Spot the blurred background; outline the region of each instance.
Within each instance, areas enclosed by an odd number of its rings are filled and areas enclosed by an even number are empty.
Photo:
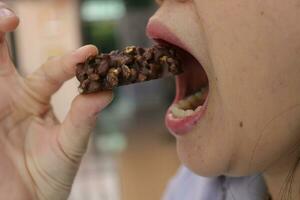
[[[85,157],[74,185],[70,200],[153,200],[160,199],[169,180],[175,173],[179,165],[176,155],[175,142],[164,126],[164,114],[174,95],[174,80],[170,78],[132,86],[122,87],[116,90],[115,99],[111,106],[104,111],[98,121],[97,127],[90,142],[88,153]],[[156,10],[153,0],[7,0],[21,18],[21,23],[16,32],[10,35],[9,39],[14,60],[20,72],[25,76],[35,70],[50,57],[65,54],[85,44],[95,44],[103,53],[130,45],[135,45],[146,47],[152,45],[145,35],[145,29],[148,19]],[[54,96],[53,101],[54,109],[60,120],[64,119],[72,100],[78,93],[77,88],[78,82],[74,79],[65,84],[61,90]]]

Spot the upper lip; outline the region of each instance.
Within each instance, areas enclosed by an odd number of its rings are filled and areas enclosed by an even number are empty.
[[[165,25],[156,19],[154,20],[150,20],[147,26],[146,32],[149,38],[150,38],[157,42],[162,40],[178,47],[186,51],[188,51],[188,49],[186,45]],[[173,103],[175,103],[181,99],[182,99],[185,93],[185,90],[177,90],[176,95],[176,96]],[[177,79],[176,78],[176,83],[178,89],[179,84],[179,80]]]
[[[156,41],[158,40],[162,40],[178,47],[188,52],[189,52],[189,50],[187,46],[180,40],[178,36],[171,31],[167,26],[157,20],[150,20],[147,26],[147,28],[146,32],[148,36],[149,37],[154,40]]]

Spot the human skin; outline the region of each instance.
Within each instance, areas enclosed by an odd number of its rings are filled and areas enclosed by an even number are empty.
[[[176,136],[177,142],[178,155],[183,163],[196,173],[203,176],[216,176],[220,175],[241,176],[263,173],[270,191],[274,199],[280,199],[282,195],[279,190],[287,183],[286,178],[288,174],[296,165],[299,158],[300,126],[300,30],[299,22],[300,16],[300,0],[263,0],[228,0],[224,1],[210,0],[166,0],[160,2],[160,7],[156,14],[150,19],[149,25],[157,23],[162,24],[170,30],[190,51],[195,58],[200,61],[208,76],[210,85],[208,108],[206,114],[188,134]],[[299,167],[295,167],[294,174],[294,180],[292,193],[292,199],[300,199],[299,195],[300,181]]]
[[[178,154],[183,163],[199,175],[208,176],[226,175],[237,176],[249,175],[262,171],[274,199],[280,199],[279,192],[289,172],[294,166],[299,157],[300,85],[300,27],[297,22],[300,17],[299,0],[263,0],[229,0],[225,1],[207,0],[165,0],[150,22],[158,21],[166,26],[184,43],[190,48],[190,52],[201,62],[208,75],[210,86],[208,109],[204,117],[190,133],[177,137]],[[68,195],[82,155],[85,151],[87,140],[95,121],[96,115],[111,99],[111,95],[107,93],[76,98],[65,121],[61,125],[56,121],[49,103],[50,97],[61,85],[66,80],[73,76],[75,64],[84,60],[86,56],[96,54],[94,47],[89,46],[60,58],[52,59],[30,78],[24,79],[17,74],[9,58],[3,38],[4,33],[14,30],[19,20],[13,16],[4,19],[1,14],[0,19],[1,42],[0,47],[0,89],[1,93],[0,108],[0,172],[1,176],[0,199],[65,199]],[[294,170],[293,199],[299,199],[298,191],[300,179],[299,168]],[[26,163],[24,155],[36,155]],[[68,182],[60,184],[61,177]],[[57,138],[62,140],[59,146]]]
[[[86,150],[90,134],[95,124],[97,115],[112,99],[112,93],[108,92],[84,96],[79,96],[74,99],[69,112],[63,123],[59,123],[54,114],[50,104],[51,97],[61,86],[65,81],[73,77],[75,73],[76,64],[83,62],[88,57],[98,53],[96,47],[88,45],[61,57],[57,57],[50,59],[37,71],[26,78],[21,77],[16,70],[9,56],[8,48],[4,38],[6,33],[14,30],[19,23],[19,19],[10,10],[4,9],[8,6],[0,2],[0,90],[1,94],[0,105],[0,199],[13,200],[47,200],[51,199],[60,200],[66,200],[69,194],[82,157]]]

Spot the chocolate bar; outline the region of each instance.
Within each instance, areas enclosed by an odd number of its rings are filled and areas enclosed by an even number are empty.
[[[174,48],[160,45],[156,45],[150,48],[143,48],[132,46],[127,47],[121,51],[117,50],[108,54],[102,53],[96,56],[90,57],[83,63],[77,65],[76,76],[80,83],[79,89],[80,93],[85,94],[93,93],[107,90],[111,90],[119,86],[127,85],[157,79],[171,75],[177,75],[183,72],[178,54]]]

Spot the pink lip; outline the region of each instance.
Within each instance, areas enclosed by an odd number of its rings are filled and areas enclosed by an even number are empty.
[[[147,28],[147,32],[146,30],[148,37],[149,37],[155,40],[156,39],[161,39],[167,42],[177,46],[187,51],[188,51],[188,49],[184,43],[175,35],[165,26],[158,21],[156,20],[151,20],[148,24]]]
[[[174,102],[170,107],[167,112],[165,119],[165,122],[167,127],[171,133],[175,136],[182,136],[188,134],[200,120],[204,115],[207,109],[208,102],[208,98],[206,98],[206,100],[202,107],[199,111],[195,112],[195,114],[184,118],[174,118],[172,112],[171,114],[171,110],[172,106],[176,103],[176,99]]]
[[[207,109],[208,101],[207,97],[203,107],[193,115],[188,117],[182,118],[174,118],[171,112],[172,106],[182,99],[184,98],[186,87],[186,82],[183,77],[184,76],[180,75],[176,77],[176,95],[175,99],[173,103],[167,111],[165,119],[165,123],[170,132],[175,136],[182,136],[188,134],[202,117]],[[147,27],[147,34],[150,38],[154,39],[160,39],[177,46],[183,49],[189,53],[189,48],[175,35],[163,24],[156,20],[151,20]]]

